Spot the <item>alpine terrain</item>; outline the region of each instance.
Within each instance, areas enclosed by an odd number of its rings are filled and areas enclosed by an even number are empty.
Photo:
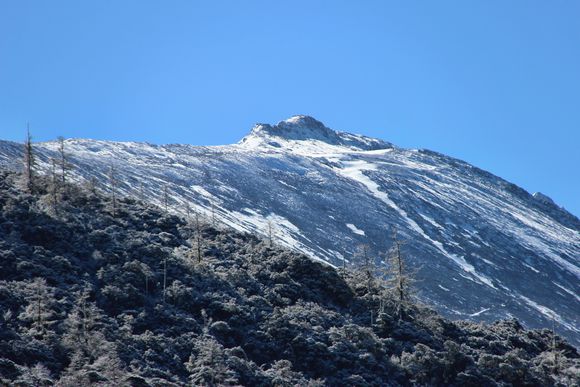
[[[391,280],[404,278],[390,275],[388,282],[373,274],[368,266],[338,269],[250,234],[211,225],[199,219],[178,217],[159,207],[130,198],[122,198],[91,186],[88,190],[63,180],[59,173],[27,179],[27,175],[0,171],[0,364],[0,385],[19,387],[75,387],[286,386],[482,386],[577,386],[580,381],[580,357],[577,350],[550,329],[527,330],[514,318],[488,324],[445,319],[431,309],[416,303],[406,287],[399,287],[406,296],[402,298]]]
[[[403,149],[382,140],[332,130],[314,118],[300,115],[274,125],[258,124],[238,144],[219,146],[166,145],[75,139],[34,144],[38,169],[50,174],[53,159],[61,158],[61,144],[68,163],[66,174],[70,180],[85,184],[92,181],[103,190],[110,189],[112,180],[121,195],[145,200],[181,215],[197,212],[211,223],[225,225],[237,230],[271,236],[274,242],[335,266],[357,266],[365,254],[373,259],[377,270],[383,267],[396,230],[398,240],[403,241],[402,253],[414,273],[419,298],[450,318],[489,322],[514,317],[530,328],[553,327],[577,346],[580,342],[580,220],[541,193],[531,194],[515,185],[465,162],[428,150]],[[21,169],[23,144],[1,141],[0,146],[0,164],[11,169]]]

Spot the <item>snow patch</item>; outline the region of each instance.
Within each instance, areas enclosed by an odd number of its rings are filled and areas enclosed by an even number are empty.
[[[484,308],[480,310],[481,311],[468,315],[471,317],[475,317],[480,315],[484,313],[485,312],[490,310],[490,308]]]
[[[354,233],[358,235],[365,236],[365,232],[362,230],[356,227],[354,224],[349,223],[345,225]]]
[[[555,282],[551,282],[555,285],[567,293],[571,295],[579,302],[580,302],[580,297],[576,293],[569,289]]]
[[[580,330],[574,325],[568,323],[561,318],[561,316],[551,309],[545,306],[541,305],[522,295],[519,295],[520,298],[525,301],[525,303],[532,307],[532,308],[536,310],[549,319],[557,321],[558,323],[575,332],[580,332]]]

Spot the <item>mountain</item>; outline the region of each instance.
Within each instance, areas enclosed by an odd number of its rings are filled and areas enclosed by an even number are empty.
[[[249,234],[186,221],[157,207],[128,198],[115,198],[45,177],[38,179],[31,194],[22,189],[22,176],[0,170],[0,374],[0,386],[26,387],[129,386],[137,387],[194,386],[413,386],[504,386],[508,385],[547,386],[578,385],[580,360],[577,350],[549,330],[525,330],[515,318],[487,325],[463,321],[450,321],[408,299],[402,305],[380,278],[369,276],[366,270],[339,270]]]
[[[542,194],[532,195],[515,185],[465,162],[428,150],[402,149],[382,140],[332,130],[310,116],[296,116],[275,125],[258,124],[237,144],[220,146],[158,145],[143,143],[71,139],[64,142],[69,161],[75,166],[69,173],[73,181],[82,182],[95,178],[103,190],[108,190],[109,168],[114,165],[120,193],[164,206],[167,191],[170,211],[185,215],[189,206],[208,218],[237,230],[267,234],[271,227],[275,243],[336,266],[356,264],[359,246],[365,244],[379,267],[392,245],[392,229],[404,243],[403,253],[414,272],[420,298],[448,317],[486,321],[515,317],[531,328],[556,326],[556,330],[576,344],[580,344],[580,220]],[[15,169],[20,163],[22,144],[0,141],[0,163]],[[50,172],[50,157],[58,157],[58,142],[35,143],[40,170]]]

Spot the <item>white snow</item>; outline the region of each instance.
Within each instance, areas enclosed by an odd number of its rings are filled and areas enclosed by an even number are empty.
[[[365,232],[362,230],[356,227],[354,224],[349,223],[345,225],[354,233],[358,235],[365,236]]]
[[[348,146],[335,145],[319,140],[291,140],[274,136],[261,136],[257,133],[249,135],[237,145],[203,147],[184,145],[159,145],[88,140],[66,140],[67,150],[74,160],[90,166],[89,172],[71,171],[70,179],[82,182],[89,176],[96,176],[106,191],[108,165],[115,163],[124,181],[118,189],[122,195],[134,196],[141,182],[153,203],[162,206],[162,187],[168,185],[171,194],[172,210],[184,214],[186,205],[210,219],[213,210],[219,222],[241,231],[266,234],[268,219],[274,224],[276,243],[295,249],[320,260],[350,258],[347,245],[341,242],[357,235],[363,236],[384,219],[386,224],[395,224],[425,256],[427,266],[439,267],[460,286],[463,278],[497,290],[498,296],[519,298],[520,292],[527,296],[526,305],[544,314],[559,313],[563,321],[576,326],[573,302],[580,302],[573,278],[580,278],[580,232],[530,204],[524,195],[514,195],[502,180],[478,172],[462,162],[420,151],[391,148],[368,151]],[[314,192],[327,200],[343,193],[355,193],[369,211],[356,220],[340,208],[324,202],[319,213]],[[554,305],[542,298],[532,302],[526,286],[540,286],[552,280],[561,291],[554,292]],[[49,171],[48,159],[58,148],[56,142],[38,143],[40,171]],[[369,145],[374,144],[372,139],[340,133],[341,138]],[[509,280],[519,272],[535,283]],[[285,121],[290,124],[299,123],[299,116]],[[428,286],[450,291],[435,282]],[[433,262],[441,259],[450,261],[452,265]],[[278,174],[270,174],[270,161]],[[500,242],[505,242],[510,249],[502,249]],[[334,239],[337,244],[322,243]],[[296,178],[286,179],[284,173]],[[548,277],[533,274],[548,273]],[[537,301],[553,308],[548,309]],[[301,220],[291,222],[287,218]]]
[[[567,293],[571,295],[579,302],[580,302],[580,298],[577,293],[576,293],[569,289],[555,282],[552,283]]]
[[[524,262],[522,262],[522,265],[530,269],[534,272],[536,273],[540,273],[540,270],[539,270],[532,266]]]
[[[520,294],[519,297],[527,304],[536,310],[549,319],[555,320],[556,321],[570,330],[577,332],[580,332],[579,328],[572,324],[570,324],[563,320],[561,316],[557,313],[551,309],[545,306],[541,305],[526,297]]]
[[[203,187],[198,185],[191,185],[190,188],[193,191],[205,197],[210,199],[214,199],[215,197]]]
[[[490,310],[490,308],[484,308],[480,310],[481,311],[468,315],[471,317],[475,317],[480,315],[485,312]]]

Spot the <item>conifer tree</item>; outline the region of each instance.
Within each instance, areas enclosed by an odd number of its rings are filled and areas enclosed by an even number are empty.
[[[25,186],[28,192],[32,193],[34,189],[34,179],[35,157],[32,141],[32,137],[30,133],[29,125],[28,124],[26,138],[24,146],[24,180]]]
[[[45,279],[37,277],[29,283],[27,291],[28,304],[20,315],[18,319],[31,322],[32,331],[34,335],[43,336],[46,334],[47,328],[50,325],[54,315],[52,308],[54,301],[54,296],[48,287]]]

